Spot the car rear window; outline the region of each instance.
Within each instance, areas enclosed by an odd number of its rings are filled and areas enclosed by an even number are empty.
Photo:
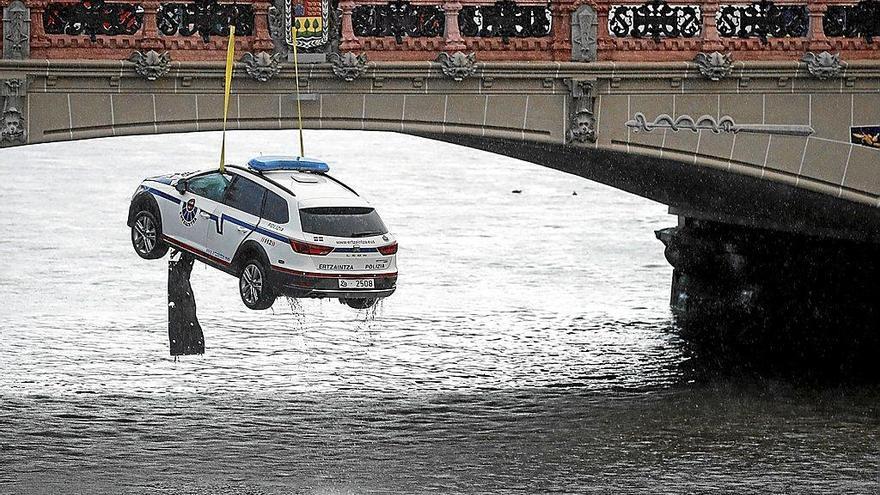
[[[364,237],[384,234],[388,231],[378,214],[373,208],[363,207],[322,207],[300,209],[300,216],[303,232],[315,234],[339,237]]]

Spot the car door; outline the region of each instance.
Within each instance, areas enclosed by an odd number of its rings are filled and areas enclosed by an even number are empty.
[[[206,238],[206,250],[209,255],[231,262],[238,248],[251,233],[255,230],[260,219],[260,214],[266,192],[266,188],[241,175],[235,174],[232,182],[227,190],[222,204],[218,204],[213,214],[218,218],[218,228],[208,231]]]
[[[204,254],[206,237],[208,232],[215,229],[216,222],[213,218],[213,212],[221,202],[231,182],[232,176],[218,172],[211,172],[186,179],[186,189],[184,193],[179,195],[180,201],[175,211],[170,215],[163,215],[163,229],[165,234],[169,236],[182,247],[198,254]]]

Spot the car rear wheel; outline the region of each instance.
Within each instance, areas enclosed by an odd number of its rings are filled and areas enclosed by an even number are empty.
[[[341,303],[342,302],[352,308],[357,309],[366,309],[371,307],[375,305],[378,299],[374,298],[349,298],[347,299],[342,299]]]
[[[239,280],[239,284],[241,299],[248,308],[254,310],[262,310],[270,308],[273,304],[276,298],[274,290],[269,281],[268,272],[262,262],[256,259],[253,259],[246,262],[240,274]]]
[[[132,244],[137,254],[144,259],[157,259],[162,257],[168,252],[168,245],[162,239],[162,230],[161,223],[151,211],[143,210],[136,214],[131,229],[131,234]]]

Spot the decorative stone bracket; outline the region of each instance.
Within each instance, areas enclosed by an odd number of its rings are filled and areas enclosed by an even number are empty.
[[[477,69],[476,58],[476,53],[465,54],[462,52],[458,51],[450,55],[447,53],[440,53],[436,61],[441,64],[442,73],[458,82],[459,82],[475,73]]]
[[[27,79],[7,79],[0,81],[0,100],[2,100],[2,114],[0,114],[0,148],[27,143],[26,121],[22,111],[24,104],[23,100],[26,96],[27,84]]]
[[[566,135],[566,143],[579,142],[595,142],[597,138],[596,120],[594,115],[595,95],[594,97],[595,80],[578,80],[570,79],[565,81],[569,88],[572,100],[571,109],[569,113],[569,128]]]
[[[366,54],[355,55],[353,52],[346,52],[341,54],[335,53],[329,55],[328,60],[331,62],[333,71],[336,76],[348,82],[350,82],[361,76],[366,70],[367,58]]]
[[[266,52],[252,53],[248,52],[243,55],[241,59],[245,66],[247,73],[255,80],[261,82],[266,82],[281,71],[281,62],[282,54],[276,53],[271,55]]]
[[[840,54],[832,54],[826,51],[817,54],[812,52],[807,52],[801,60],[803,62],[807,64],[808,71],[812,75],[820,80],[825,80],[838,77],[841,71],[841,65]]]
[[[732,58],[730,54],[723,54],[716,51],[711,53],[698,53],[694,60],[701,74],[706,78],[713,81],[718,81],[726,77],[732,72],[733,66]]]
[[[166,74],[170,69],[171,56],[167,51],[161,54],[153,50],[149,50],[146,54],[136,50],[128,59],[135,64],[135,71],[140,75],[148,80],[153,81]]]

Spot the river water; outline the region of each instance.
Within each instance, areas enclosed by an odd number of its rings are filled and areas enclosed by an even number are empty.
[[[166,260],[145,261],[134,255],[125,223],[129,198],[143,176],[211,167],[217,159],[218,133],[117,138],[0,150],[0,300],[5,307],[0,322],[0,493],[540,493],[745,492],[788,493],[880,493],[880,389],[876,385],[800,384],[798,380],[692,374],[694,358],[677,336],[668,303],[671,270],[652,231],[675,224],[665,207],[570,175],[486,153],[394,134],[324,131],[305,134],[309,153],[330,161],[332,172],[371,200],[400,241],[398,291],[374,311],[356,311],[332,301],[278,301],[270,311],[251,312],[240,302],[235,279],[197,263],[192,278],[207,354],[174,360],[167,351]],[[257,154],[289,153],[296,143],[293,132],[232,132],[227,155],[238,164]]]

